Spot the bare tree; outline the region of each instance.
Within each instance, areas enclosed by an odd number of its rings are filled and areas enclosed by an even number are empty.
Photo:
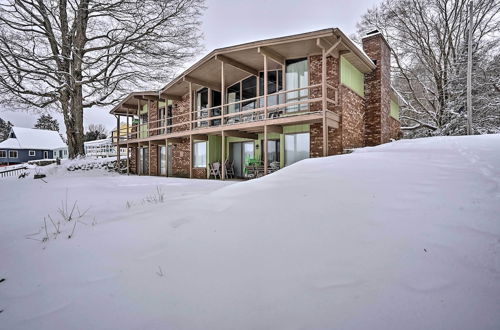
[[[85,141],[91,141],[108,138],[107,137],[107,131],[104,125],[100,124],[90,124],[86,132],[84,137]]]
[[[55,109],[62,112],[66,128],[70,158],[84,154],[83,108],[113,104],[133,89],[156,89],[172,78],[174,71],[197,51],[200,39],[199,18],[205,0],[0,0],[0,93],[3,103],[14,106]]]
[[[466,125],[466,82],[468,23],[470,18],[467,12],[468,0],[386,0],[382,3],[366,13],[358,26],[359,34],[374,27],[382,32],[391,45],[393,61],[393,83],[408,101],[408,105],[403,107],[401,119],[403,128],[409,136],[441,135],[464,134]],[[473,128],[475,133],[500,132],[500,116],[499,111],[500,93],[498,81],[498,62],[500,43],[500,2],[496,0],[478,0],[474,2],[473,21],[473,103],[474,107]]]

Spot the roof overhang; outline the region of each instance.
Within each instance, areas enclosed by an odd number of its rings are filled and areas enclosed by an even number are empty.
[[[369,73],[376,67],[372,60],[353,41],[337,28],[330,28],[312,32],[258,41],[222,48],[216,49],[197,62],[173,80],[162,89],[160,95],[163,98],[177,99],[188,93],[190,83],[197,87],[209,87],[216,90],[220,90],[221,84],[222,63],[224,63],[224,70],[225,88],[248,76],[262,71],[264,66],[263,55],[268,56],[268,71],[283,67],[285,58],[298,58],[311,55],[318,55],[322,53],[323,48],[335,48],[331,53],[334,56],[342,55],[363,73]]]
[[[141,92],[133,92],[129,94],[109,112],[112,114],[119,115],[137,114],[140,107],[150,100],[160,100],[159,93],[158,91],[143,91]]]

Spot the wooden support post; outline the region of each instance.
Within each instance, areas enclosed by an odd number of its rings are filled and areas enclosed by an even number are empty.
[[[225,164],[225,149],[226,145],[225,138],[225,134],[223,130],[222,132],[222,146],[221,151],[222,149],[221,160],[221,179],[224,180],[225,180],[225,171],[226,173]]]
[[[224,66],[224,62],[221,61],[221,126],[225,125],[224,124],[224,119],[225,109],[224,104],[226,103],[225,100],[225,85]]]
[[[264,59],[264,114],[264,143],[263,147],[264,159],[264,175],[267,175],[268,169],[268,153],[267,130],[268,108],[268,74],[267,55],[263,55]]]
[[[268,171],[268,132],[267,125],[265,125],[264,128],[264,144],[263,148],[264,156],[264,175],[267,175]]]
[[[190,135],[190,145],[189,150],[190,156],[189,161],[190,159],[189,164],[190,168],[189,169],[189,174],[190,178],[192,178],[193,160],[193,137],[194,136]]]
[[[168,177],[168,139],[165,139],[165,172],[166,172],[165,176]]]
[[[130,160],[129,162],[130,154],[129,149],[129,145],[127,142],[127,175],[131,174],[130,173]]]
[[[212,100],[212,89],[210,88],[208,88],[208,107],[209,109],[212,108],[213,101]],[[212,117],[213,113],[213,110],[210,110],[209,114],[208,112],[208,117]],[[209,119],[208,124],[209,128],[211,126],[211,122]]]
[[[128,141],[130,137],[129,134],[129,124],[130,118],[128,110],[127,111],[127,117],[126,133],[127,149],[126,154],[127,158],[126,162],[127,170],[127,175],[129,175],[130,157],[129,146]]]
[[[194,129],[193,128],[193,122],[192,124],[193,118],[193,95],[192,84],[193,83],[189,82],[189,112],[190,130]]]
[[[148,144],[148,175],[151,176],[151,151],[152,153],[151,146],[151,141],[149,141]]]
[[[264,79],[264,120],[267,121],[267,117],[268,97],[268,73],[267,56],[265,55],[263,56],[264,60],[264,73],[263,71]]]
[[[120,115],[118,115],[116,116],[117,120],[117,126],[116,143],[117,161],[116,165],[116,169],[119,170],[120,168],[120,144],[119,146],[120,138]]]
[[[327,85],[326,87],[327,79],[327,63],[326,52],[324,48],[322,51],[322,109],[323,119],[322,123],[323,127],[323,156],[328,156],[328,129],[326,113],[327,109]]]

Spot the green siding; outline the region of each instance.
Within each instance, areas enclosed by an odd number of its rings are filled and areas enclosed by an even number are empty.
[[[348,60],[341,56],[341,83],[350,88],[360,96],[364,97],[364,74],[351,64]]]
[[[207,153],[208,156],[207,163],[211,163],[219,161],[220,162],[221,161],[222,147],[221,143],[222,139],[221,136],[208,136]]]
[[[139,127],[139,138],[144,138],[148,137],[148,124],[141,124]]]
[[[390,116],[398,120],[400,119],[400,108],[398,104],[392,100],[391,101],[390,112]]]

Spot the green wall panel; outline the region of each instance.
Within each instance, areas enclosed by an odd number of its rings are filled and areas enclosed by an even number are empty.
[[[364,74],[351,64],[348,60],[341,56],[341,83],[350,88],[360,96],[364,97]]]
[[[397,103],[392,100],[391,99],[390,116],[398,120],[400,119],[400,107]]]

